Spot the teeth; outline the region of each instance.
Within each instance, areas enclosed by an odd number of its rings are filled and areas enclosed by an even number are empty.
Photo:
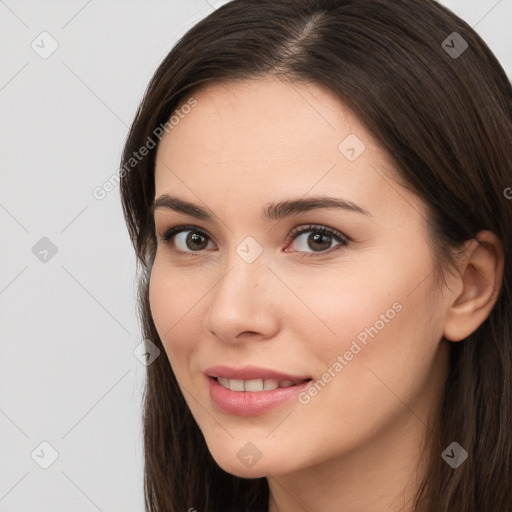
[[[229,383],[229,379],[220,377],[217,378],[218,383],[227,388],[230,388]]]
[[[217,381],[224,387],[233,391],[237,391],[258,392],[266,390],[273,390],[279,388],[284,388],[299,384],[303,381],[288,381],[290,380],[279,381],[275,379],[265,379],[243,380],[229,379],[221,377],[217,377]]]
[[[248,380],[243,382],[243,387],[245,391],[253,392],[262,391],[264,390],[264,381],[260,379],[257,379],[253,380]]]
[[[279,381],[274,379],[265,379],[263,382],[263,389],[266,390],[273,390],[278,388],[279,386]]]
[[[244,381],[242,380],[230,380],[229,382],[229,386],[231,390],[236,391],[244,391]]]

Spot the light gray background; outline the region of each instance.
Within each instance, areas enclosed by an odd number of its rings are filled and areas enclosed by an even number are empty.
[[[150,76],[173,45],[192,25],[227,1],[200,0],[148,1],[30,1],[0,0],[0,69],[0,154],[2,185],[0,189],[1,250],[0,257],[1,348],[0,359],[0,512],[143,511],[140,404],[145,367],[132,353],[141,342],[135,304],[135,260],[122,217],[118,186],[99,201],[91,192],[116,173],[127,130]],[[496,54],[512,78],[512,49],[510,27],[512,0],[451,0],[442,2],[474,27]],[[45,236],[57,247],[57,254],[36,257],[32,248]],[[39,36],[45,30],[58,42],[58,49],[45,60],[30,46],[34,40],[40,52],[51,49],[49,36]],[[51,461],[53,449],[59,456],[46,470],[39,466]]]

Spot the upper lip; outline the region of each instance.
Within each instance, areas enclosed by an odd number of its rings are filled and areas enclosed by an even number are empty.
[[[204,373],[211,377],[221,377],[234,380],[255,380],[259,379],[263,380],[268,379],[274,379],[280,381],[288,380],[291,381],[300,381],[310,379],[310,376],[292,375],[266,368],[254,366],[247,366],[240,368],[234,368],[226,366],[218,365],[206,369]]]

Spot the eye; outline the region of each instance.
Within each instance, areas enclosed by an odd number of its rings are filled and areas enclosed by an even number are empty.
[[[192,252],[198,252],[208,247],[209,236],[201,230],[193,226],[178,226],[168,229],[161,238],[162,242],[174,245],[177,252],[189,255]]]
[[[313,253],[321,253],[332,252],[327,250],[333,248],[332,243],[337,240],[338,244],[335,249],[341,248],[347,246],[349,242],[348,238],[337,231],[325,226],[319,226],[311,225],[309,226],[300,228],[296,228],[289,234],[292,241],[297,242],[298,250],[296,251],[308,253],[308,249],[311,249]],[[303,256],[309,257],[310,255],[303,254]],[[285,251],[288,252],[296,252],[294,251]],[[306,236],[302,236],[308,234],[310,235]]]
[[[287,250],[284,252],[298,252],[307,253],[301,255],[308,257],[317,253],[322,253],[331,252],[333,242],[338,242],[334,249],[345,247],[349,244],[349,238],[337,231],[325,226],[311,225],[299,228],[294,228],[287,239],[297,241],[298,250]],[[202,230],[194,226],[176,226],[167,230],[161,238],[162,242],[172,245],[174,250],[179,253],[190,256],[197,256],[203,249],[208,249],[211,242],[210,237]],[[302,235],[309,233],[307,237]],[[312,249],[311,253],[308,249]]]

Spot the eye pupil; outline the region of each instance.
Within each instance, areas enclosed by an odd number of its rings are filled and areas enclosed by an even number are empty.
[[[331,243],[330,239],[330,235],[323,234],[319,233],[312,233],[308,238],[308,244],[311,249],[321,251],[330,248]],[[313,244],[320,244],[320,247],[316,246],[316,247],[310,245],[310,242],[313,242]]]
[[[186,243],[187,241],[187,247],[190,241],[194,243],[192,244],[196,244],[195,249],[195,250],[199,250],[204,249],[207,245],[206,237],[197,233],[191,232],[187,237]],[[189,248],[193,249],[193,246]]]

